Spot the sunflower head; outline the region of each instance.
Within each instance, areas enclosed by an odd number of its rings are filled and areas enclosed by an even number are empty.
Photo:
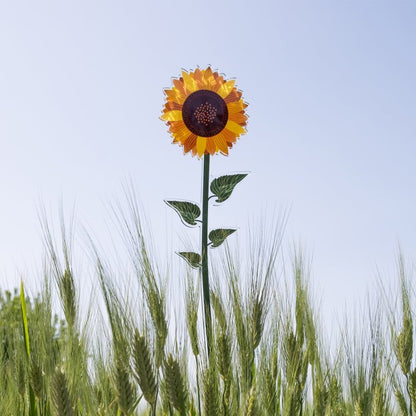
[[[165,121],[169,127],[169,131],[173,137],[173,142],[183,146],[185,154],[189,152],[200,157],[205,154],[215,154],[219,152],[228,156],[228,149],[232,147],[241,134],[246,132],[245,128],[247,119],[245,112],[247,105],[242,99],[242,93],[236,89],[234,80],[228,81],[209,67],[205,69],[197,69],[193,72],[182,71],[182,77],[173,80],[173,88],[165,90],[166,101],[161,119]]]

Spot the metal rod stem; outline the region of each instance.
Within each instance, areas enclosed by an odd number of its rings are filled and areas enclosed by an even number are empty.
[[[208,356],[209,356],[212,348],[212,326],[210,302],[209,276],[208,265],[208,221],[209,177],[209,169],[210,155],[205,153],[204,157],[203,180],[203,190],[202,213],[202,282],[204,305],[206,336]]]

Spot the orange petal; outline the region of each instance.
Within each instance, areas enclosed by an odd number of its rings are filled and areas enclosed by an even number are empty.
[[[215,85],[212,90],[216,93],[221,86],[221,85],[225,83],[225,81],[223,77],[216,72],[212,74],[215,80]]]
[[[215,154],[217,149],[216,150],[216,145],[214,139],[211,137],[207,139],[206,146],[206,150],[209,154],[213,155]]]
[[[204,85],[204,82],[201,70],[198,67],[193,74],[193,76],[198,86],[198,89],[203,89]]]
[[[241,125],[245,125],[247,120],[247,117],[244,112],[239,112],[237,113],[229,113],[229,120],[231,120]]]
[[[241,92],[236,90],[237,89],[233,89],[230,93],[224,100],[227,104],[235,101],[239,101],[241,98],[242,97],[242,93]]]
[[[235,143],[237,139],[236,140],[236,135],[232,132],[231,131],[224,128],[221,132],[221,133],[227,142],[228,143]]]
[[[173,83],[175,87],[181,95],[186,95],[184,83],[177,79],[173,79]]]
[[[170,110],[182,110],[182,104],[179,104],[173,101],[168,101],[165,105],[165,109],[169,111]]]
[[[209,67],[205,70],[204,71],[204,76],[206,80],[207,78],[207,80],[213,77],[213,75],[211,67]]]
[[[174,134],[178,134],[183,135],[183,134],[188,135],[190,134],[188,129],[183,121],[172,121],[174,122],[170,122],[170,132]]]
[[[195,134],[191,134],[185,141],[183,144],[184,148],[184,152],[186,153],[193,149],[195,147],[196,143],[197,137]]]

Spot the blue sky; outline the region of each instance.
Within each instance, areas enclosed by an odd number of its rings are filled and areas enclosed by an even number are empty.
[[[416,250],[416,169],[414,161],[416,150],[416,53],[416,3],[412,1],[255,1],[205,2],[189,1],[153,2],[131,1],[0,1],[0,250],[0,280],[5,287],[14,285],[22,274],[26,280],[35,279],[43,248],[37,211],[42,204],[53,218],[62,204],[70,213],[74,206],[77,220],[100,236],[105,234],[109,203],[122,194],[122,184],[130,179],[138,193],[150,223],[156,246],[166,246],[166,231],[173,246],[182,245],[178,220],[163,203],[164,198],[200,199],[201,163],[173,145],[160,116],[164,98],[163,91],[183,69],[210,66],[235,79],[248,104],[249,129],[227,157],[215,156],[211,165],[212,177],[231,172],[250,171],[249,177],[243,182],[228,203],[211,214],[213,224],[239,227],[242,237],[249,220],[281,208],[290,211],[283,246],[301,243],[311,259],[312,278],[328,314],[362,297],[368,288],[372,292],[378,272],[386,282],[393,278],[399,243],[408,262],[414,262]]]

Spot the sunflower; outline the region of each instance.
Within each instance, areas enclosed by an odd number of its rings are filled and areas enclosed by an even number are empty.
[[[182,71],[182,76],[178,79],[173,79],[173,88],[165,90],[166,101],[161,119],[166,121],[173,138],[173,143],[177,143],[184,147],[184,153],[190,152],[200,158],[205,154],[213,155],[218,152],[228,156],[228,149],[232,147],[241,134],[246,132],[245,128],[247,119],[245,112],[247,105],[242,99],[242,93],[236,89],[234,80],[227,81],[209,67],[205,69],[197,69],[193,72]]]

